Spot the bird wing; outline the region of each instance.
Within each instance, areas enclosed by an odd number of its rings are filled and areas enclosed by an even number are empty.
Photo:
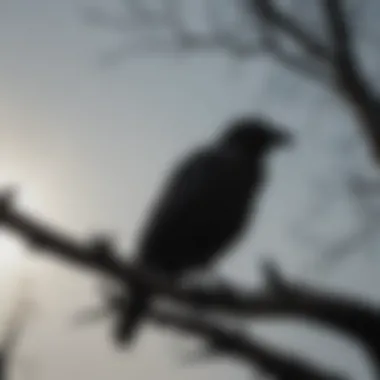
[[[155,206],[141,239],[142,244],[141,249],[147,255],[163,255],[163,252],[156,252],[158,247],[169,248],[177,241],[181,240],[186,245],[186,238],[195,234],[199,231],[207,232],[207,226],[214,223],[216,218],[220,217],[220,210],[226,202],[231,202],[228,190],[234,180],[234,170],[232,162],[224,155],[217,152],[202,151],[196,154],[186,161],[174,172]],[[151,261],[152,257],[145,257],[145,261]]]

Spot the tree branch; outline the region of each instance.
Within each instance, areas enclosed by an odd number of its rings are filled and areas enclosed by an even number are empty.
[[[338,84],[344,97],[348,99],[356,110],[362,122],[362,126],[367,136],[375,158],[380,162],[380,109],[378,99],[371,87],[362,74],[356,61],[350,27],[345,16],[343,4],[341,0],[323,0],[323,6],[333,46],[333,66],[335,70]]]
[[[293,18],[278,10],[275,6],[272,0],[247,0],[253,12],[257,14],[269,24],[275,28],[283,32],[287,35],[293,38],[294,41],[309,54],[322,61],[330,61],[330,53],[328,47],[319,42],[315,36],[308,32]]]
[[[222,327],[217,323],[198,318],[198,317],[154,309],[150,311],[148,317],[153,324],[172,329],[201,338],[206,341],[206,349],[203,351],[202,356],[217,356],[228,355],[247,362],[250,366],[254,365],[261,371],[269,375],[273,375],[280,380],[338,380],[348,379],[341,374],[334,373],[330,370],[324,369],[312,363],[309,359],[297,357],[293,355],[285,354],[266,345],[257,342],[257,339],[250,337],[243,333],[224,326]],[[120,307],[119,300],[113,302],[106,308],[83,312],[75,321],[82,325],[86,323],[93,322],[109,315]]]
[[[380,369],[380,313],[378,309],[371,307],[366,303],[315,290],[302,284],[296,285],[284,280],[276,270],[267,271],[268,283],[266,289],[250,292],[237,289],[232,286],[228,286],[215,290],[202,288],[194,289],[189,289],[182,286],[175,287],[155,274],[147,272],[141,268],[137,269],[119,259],[109,246],[98,243],[91,246],[77,243],[69,237],[55,231],[51,228],[19,213],[12,209],[9,197],[4,196],[0,204],[0,221],[3,226],[15,232],[39,248],[48,249],[57,257],[78,265],[84,269],[96,270],[126,285],[134,285],[138,283],[143,283],[151,288],[158,294],[186,306],[202,308],[206,310],[223,312],[229,314],[255,317],[270,316],[275,317],[286,316],[306,318],[338,330],[361,341],[367,348],[372,358]]]
[[[293,72],[303,75],[305,78],[310,79],[319,84],[330,86],[330,85],[326,71],[317,65],[305,58],[298,55],[289,53],[284,49],[277,44],[272,44],[264,47],[264,52],[268,53],[276,60],[286,68]]]
[[[260,16],[268,25],[290,37],[315,61],[326,64],[326,70],[332,70],[340,93],[352,106],[361,123],[362,129],[368,141],[375,160],[380,161],[380,111],[379,100],[371,86],[365,79],[356,62],[351,33],[354,29],[348,23],[342,0],[325,0],[321,3],[325,16],[328,31],[332,41],[332,46],[325,46],[314,36],[299,24],[296,19],[280,11],[274,4],[273,0],[247,0],[252,12]],[[300,67],[292,66],[298,72]]]
[[[140,47],[133,46],[130,52],[128,44],[122,44],[116,51],[112,52],[106,61],[115,61],[127,53],[137,54],[143,51],[173,51],[180,49],[191,51],[198,49],[208,50],[215,49],[223,49],[237,58],[250,58],[266,52],[270,54],[287,68],[311,78],[325,83],[347,101],[358,118],[375,160],[380,164],[380,108],[378,96],[359,68],[355,58],[351,34],[355,31],[354,25],[349,25],[344,10],[349,6],[340,0],[323,0],[320,5],[324,13],[331,44],[324,43],[298,21],[296,17],[280,9],[273,0],[245,0],[240,3],[241,15],[251,15],[251,24],[263,37],[258,44],[248,31],[241,28],[242,22],[238,22],[232,31],[222,28],[214,28],[208,35],[200,34],[185,28],[183,16],[179,2],[173,1],[167,2],[159,12],[147,9],[135,0],[126,1],[133,23],[136,27],[136,19],[141,31],[151,31],[148,41],[140,41]],[[278,39],[282,35],[286,36],[300,48],[303,54],[289,54]],[[116,28],[123,29],[118,18],[113,22],[103,16],[103,24],[108,25],[114,23]],[[170,38],[166,40],[159,38],[158,33],[164,31],[169,32]],[[97,23],[102,21],[99,12],[92,12]],[[271,39],[268,44],[268,33]]]
[[[300,359],[293,356],[282,353],[258,343],[252,339],[248,339],[246,335],[234,331],[225,327],[222,328],[213,322],[211,323],[197,319],[182,315],[178,317],[170,313],[158,312],[154,312],[151,316],[154,322],[171,328],[175,328],[185,332],[199,336],[207,341],[210,349],[219,353],[231,355],[244,360],[251,365],[254,363],[259,369],[269,375],[274,375],[277,379],[282,380],[304,379],[305,380],[333,380],[344,379],[341,375],[322,369],[304,358]]]

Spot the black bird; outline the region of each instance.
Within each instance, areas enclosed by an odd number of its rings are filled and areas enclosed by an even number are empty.
[[[260,194],[266,178],[265,159],[272,148],[288,144],[291,140],[290,134],[281,131],[263,118],[245,117],[231,122],[219,138],[202,147],[183,161],[173,173],[156,203],[145,227],[141,232],[137,249],[136,263],[149,270],[161,273],[176,282],[192,270],[203,269],[221,255],[246,229],[248,216],[253,213],[256,199]],[[130,289],[130,296],[123,309],[117,316],[115,338],[118,344],[130,342],[143,318],[151,299],[150,291],[142,286],[135,286]]]

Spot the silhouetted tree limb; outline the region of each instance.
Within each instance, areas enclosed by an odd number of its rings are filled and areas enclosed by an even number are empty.
[[[343,379],[343,376],[326,369],[322,369],[305,358],[300,359],[291,355],[284,354],[257,342],[245,334],[235,332],[225,327],[216,326],[215,322],[210,323],[186,316],[182,315],[179,317],[169,313],[157,312],[150,316],[154,321],[160,325],[168,326],[200,337],[206,340],[209,349],[216,351],[218,355],[223,354],[227,354],[243,360],[252,365],[256,366],[262,371],[267,374],[276,376],[278,380],[302,379],[319,380],[326,379],[333,380]]]
[[[354,4],[353,9],[348,1],[336,0],[323,0],[317,3],[322,15],[320,26],[327,36],[326,41],[303,25],[299,20],[302,16],[292,7],[287,11],[283,10],[276,0],[235,0],[234,6],[239,14],[232,28],[222,24],[223,20],[218,17],[224,5],[219,2],[205,1],[203,10],[208,16],[210,33],[198,33],[185,26],[188,17],[181,6],[182,1],[164,1],[161,10],[148,9],[147,5],[130,0],[126,2],[125,28],[132,28],[124,32],[127,38],[136,37],[134,46],[153,51],[165,52],[168,48],[192,50],[199,49],[223,49],[238,59],[255,57],[267,53],[285,67],[325,84],[347,102],[357,117],[360,126],[376,161],[380,163],[380,134],[378,126],[380,122],[379,100],[375,90],[366,78],[360,64],[353,37],[359,35],[356,19],[358,15],[358,7],[365,7],[364,2]],[[112,17],[98,11],[98,24],[105,24],[112,27]],[[290,52],[284,47],[283,36],[293,42],[298,47],[299,53]],[[165,38],[157,37],[164,29],[167,33]],[[124,22],[115,19],[116,27]],[[127,52],[129,43],[122,46]],[[116,51],[113,57],[121,55]],[[142,34],[146,37],[141,41]],[[145,36],[147,30],[150,34]]]
[[[325,46],[315,37],[299,24],[295,18],[278,10],[272,0],[251,0],[254,9],[265,21],[297,41],[304,51],[319,61],[325,63],[334,74],[335,79],[331,84],[337,83],[337,88],[342,95],[351,105],[357,114],[377,161],[380,159],[380,137],[379,124],[380,118],[378,98],[374,90],[364,77],[357,61],[351,34],[353,30],[347,19],[347,6],[340,0],[322,0],[321,5],[324,12],[328,35],[332,41],[331,46]]]
[[[327,22],[332,42],[333,52],[333,56],[332,63],[336,73],[336,78],[339,86],[344,96],[349,100],[359,116],[363,127],[366,133],[369,138],[377,160],[380,160],[380,131],[379,124],[380,120],[379,99],[362,73],[356,58],[351,33],[351,27],[348,23],[345,13],[345,8],[341,0],[323,0]]]
[[[155,274],[135,268],[118,257],[114,249],[102,239],[91,244],[82,244],[46,225],[38,223],[35,219],[26,216],[14,210],[9,196],[4,195],[0,204],[0,220],[1,224],[32,243],[36,248],[45,249],[57,257],[78,265],[84,269],[95,270],[131,287],[138,282],[143,282],[149,286],[158,294],[182,305],[230,314],[254,317],[282,317],[286,316],[306,318],[341,331],[345,334],[360,340],[367,349],[376,365],[380,368],[380,311],[361,301],[357,301],[327,292],[322,292],[302,284],[296,284],[284,279],[275,267],[267,266],[265,271],[267,282],[263,290],[253,291],[244,291],[228,284],[218,289],[174,287]],[[153,314],[156,322],[173,325],[183,330],[197,332],[209,341],[214,334],[218,342],[222,333],[226,335],[230,344],[238,345],[236,336],[230,334],[223,329],[216,328],[214,322],[210,326],[204,321],[198,320],[198,326],[192,319],[166,314]],[[268,360],[269,351],[254,346],[252,357],[258,355],[257,350],[261,352],[258,359],[260,365],[264,365]],[[290,365],[282,356],[282,363],[278,363],[272,368],[293,368],[295,364]],[[297,363],[297,371],[305,371],[301,364]],[[248,343],[243,341],[239,347],[245,347]],[[242,350],[242,357],[247,357],[247,352]],[[234,350],[241,350],[234,346]],[[321,376],[319,372],[315,376]],[[284,372],[288,374],[288,369]]]
[[[291,37],[308,53],[319,60],[326,61],[330,60],[330,53],[328,47],[323,45],[318,39],[300,25],[300,23],[294,18],[278,9],[273,0],[248,0],[248,4],[250,5],[253,12],[254,12],[272,26]]]
[[[187,315],[164,311],[151,310],[147,317],[155,324],[202,338],[206,342],[207,348],[203,355],[210,353],[214,356],[223,356],[227,355],[246,362],[250,365],[256,367],[261,371],[269,375],[273,375],[280,380],[300,379],[321,380],[331,380],[348,379],[348,378],[316,365],[306,358],[301,358],[285,354],[267,346],[259,343],[253,337],[248,338],[248,335],[230,328],[220,326],[212,320],[212,322]],[[109,309],[102,309],[88,312],[78,318],[77,322],[86,323],[96,320],[109,314]],[[117,309],[117,305],[113,304],[113,309]]]

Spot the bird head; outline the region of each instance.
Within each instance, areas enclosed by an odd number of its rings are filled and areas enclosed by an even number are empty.
[[[282,130],[274,125],[271,121],[256,117],[243,117],[230,122],[222,137],[223,142],[242,151],[256,155],[260,153],[264,153],[274,148],[284,147],[292,144],[293,140],[290,133]]]

